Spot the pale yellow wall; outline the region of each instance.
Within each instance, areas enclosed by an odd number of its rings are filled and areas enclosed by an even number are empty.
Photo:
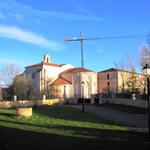
[[[120,93],[122,88],[123,88],[123,83],[124,85],[125,90],[128,88],[127,83],[126,83],[128,78],[130,74],[129,72],[118,71],[118,93]]]
[[[59,85],[55,85],[51,86],[50,93],[51,96],[54,97],[63,99],[64,98],[68,98],[72,97],[72,93],[71,90],[72,86],[69,84],[63,84]]]
[[[91,94],[96,94],[97,92],[97,73],[93,72],[84,72],[82,73],[68,74],[65,76],[62,77],[70,77],[71,75],[72,80],[72,84],[67,84],[65,85],[66,87],[66,98],[80,98],[82,97],[82,93],[84,93],[84,97],[87,98],[91,98]],[[64,85],[61,84],[62,85],[53,85],[51,88],[51,92],[54,97],[64,98]],[[84,91],[82,91],[82,80],[84,83]]]
[[[84,97],[87,98],[91,98],[92,93],[93,94],[97,94],[97,73],[93,72],[83,72],[82,74],[81,72],[80,79],[81,84],[83,80],[84,84]],[[81,91],[82,93],[82,89],[81,87]]]
[[[123,80],[124,82],[125,91],[128,87],[127,84],[128,77],[129,78],[131,74],[132,73],[128,72],[118,71],[118,92],[120,93],[121,92],[121,88],[123,84]],[[136,74],[137,77],[141,83],[140,92],[142,93],[144,89],[144,77],[145,79],[144,75],[140,74]]]

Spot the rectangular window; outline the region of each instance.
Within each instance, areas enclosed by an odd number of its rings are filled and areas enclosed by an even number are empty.
[[[110,82],[107,82],[107,91],[109,94],[110,90]]]
[[[34,73],[32,73],[32,79],[35,79],[36,78],[36,74]]]
[[[107,74],[107,80],[109,80],[110,76],[109,78],[109,74]]]

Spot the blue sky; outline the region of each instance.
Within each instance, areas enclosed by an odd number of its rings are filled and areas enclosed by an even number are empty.
[[[150,1],[148,0],[0,0],[0,66],[10,63],[16,63],[22,67],[39,62],[43,59],[43,54],[48,53],[51,57],[53,63],[60,64],[68,63],[78,67],[80,64],[80,43],[74,42],[65,43],[63,38],[72,37],[79,37],[80,32],[82,32],[85,38],[104,37],[132,35],[146,35],[150,33]],[[138,61],[139,50],[142,44],[146,42],[146,38],[142,37],[142,38],[116,40],[102,40],[84,41],[84,57],[85,67],[94,71],[98,71],[112,67],[114,67],[114,62],[118,62],[122,60],[126,61],[129,56],[137,65]]]

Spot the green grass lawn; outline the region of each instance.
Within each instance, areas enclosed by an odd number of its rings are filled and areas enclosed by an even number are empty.
[[[33,116],[29,118],[16,117],[15,109],[0,109],[0,150],[30,150],[39,149],[43,150],[54,149],[91,149],[89,150],[97,149],[107,150],[106,149],[116,150],[120,149],[124,150],[131,149],[137,149],[141,150],[149,148],[147,142],[146,144],[147,139],[147,135],[143,133],[137,133],[130,131],[126,128],[100,118],[85,113],[85,114],[69,106],[45,106],[33,108]]]
[[[112,109],[123,112],[131,113],[136,114],[144,114],[148,113],[148,109],[144,108],[135,107],[131,106],[129,106],[118,104],[109,104],[105,103],[103,104],[99,104],[98,106]]]

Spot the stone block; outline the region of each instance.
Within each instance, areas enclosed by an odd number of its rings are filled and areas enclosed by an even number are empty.
[[[16,114],[19,116],[28,117],[32,116],[32,107],[28,107],[30,108],[17,108],[16,110]]]

